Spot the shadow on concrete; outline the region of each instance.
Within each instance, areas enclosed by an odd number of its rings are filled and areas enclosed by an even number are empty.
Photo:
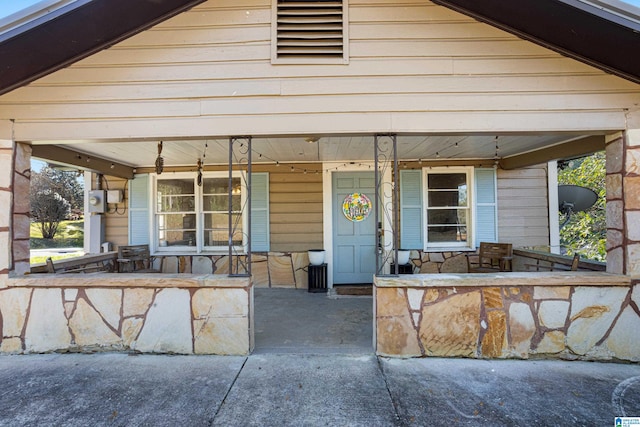
[[[254,354],[281,353],[292,354],[349,354],[356,355],[373,354],[372,331],[373,316],[372,311],[373,299],[369,296],[328,298],[324,293],[309,293],[305,290],[270,288],[256,288],[254,301],[255,319],[255,347]]]

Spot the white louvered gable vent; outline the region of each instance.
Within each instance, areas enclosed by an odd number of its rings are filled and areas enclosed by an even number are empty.
[[[275,59],[301,58],[316,59],[338,59],[342,61],[345,56],[345,9],[343,1],[314,0],[277,0],[275,23]]]

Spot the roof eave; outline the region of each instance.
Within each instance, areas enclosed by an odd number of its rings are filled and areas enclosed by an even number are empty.
[[[452,9],[572,58],[636,83],[640,83],[640,57],[637,53],[640,49],[640,24],[578,0],[520,0],[516,2],[511,0],[432,0],[435,3]]]
[[[0,61],[0,95],[6,93],[71,64],[149,28],[206,0],[91,0],[72,3],[52,13],[6,33],[0,36],[0,58],[11,58],[11,61]]]

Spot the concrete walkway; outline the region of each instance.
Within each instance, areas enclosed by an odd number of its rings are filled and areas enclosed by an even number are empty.
[[[305,290],[270,288],[256,288],[254,301],[255,323],[255,354],[277,353],[316,354],[337,354],[368,355],[373,352],[373,301],[371,296],[329,298],[323,293],[309,293]]]
[[[61,354],[0,356],[0,426],[358,426],[548,426],[552,425],[613,426],[615,416],[640,416],[640,365],[586,362],[446,359],[391,359],[374,357],[372,347],[372,298],[368,297],[330,299],[323,295],[284,289],[255,289],[256,351],[248,357],[99,354]]]
[[[488,426],[549,426],[554,425],[613,426],[615,416],[640,416],[640,365],[557,361],[495,361],[456,359],[387,359],[374,356],[263,354],[244,357],[200,356],[167,356],[112,354],[47,354],[47,355],[0,356],[0,425],[5,426],[291,426],[449,426],[453,425]]]

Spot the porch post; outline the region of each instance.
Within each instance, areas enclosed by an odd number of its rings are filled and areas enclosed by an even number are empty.
[[[612,273],[625,274],[640,279],[640,112],[628,114],[627,121],[630,126],[623,133],[615,135],[607,145],[607,271]]]
[[[394,262],[394,271],[389,272],[393,275],[399,275],[399,266],[397,262],[399,245],[399,211],[398,207],[399,197],[397,147],[397,136],[393,134],[376,134],[374,138],[374,154],[375,184],[376,188],[375,195],[375,218],[377,229],[377,240],[376,275],[383,275],[387,274],[389,264]]]
[[[252,136],[237,136],[229,138],[228,191],[228,216],[229,276],[251,276],[251,196],[252,162]],[[241,171],[245,169],[246,173],[240,177],[244,182],[246,191],[246,195],[242,200],[240,212],[234,212],[233,199],[233,186],[232,186],[234,167]],[[242,233],[244,246],[244,263],[241,259],[242,255],[233,243],[233,238],[240,229]],[[246,222],[242,219],[245,215],[246,214]],[[238,214],[234,219],[234,213]],[[234,263],[234,254],[236,259]]]
[[[29,196],[31,145],[13,142],[11,134],[11,123],[3,121],[0,125],[0,204],[5,207],[0,210],[0,275],[6,276],[10,273],[17,275],[22,275],[30,271],[29,258],[29,240],[30,206]]]

